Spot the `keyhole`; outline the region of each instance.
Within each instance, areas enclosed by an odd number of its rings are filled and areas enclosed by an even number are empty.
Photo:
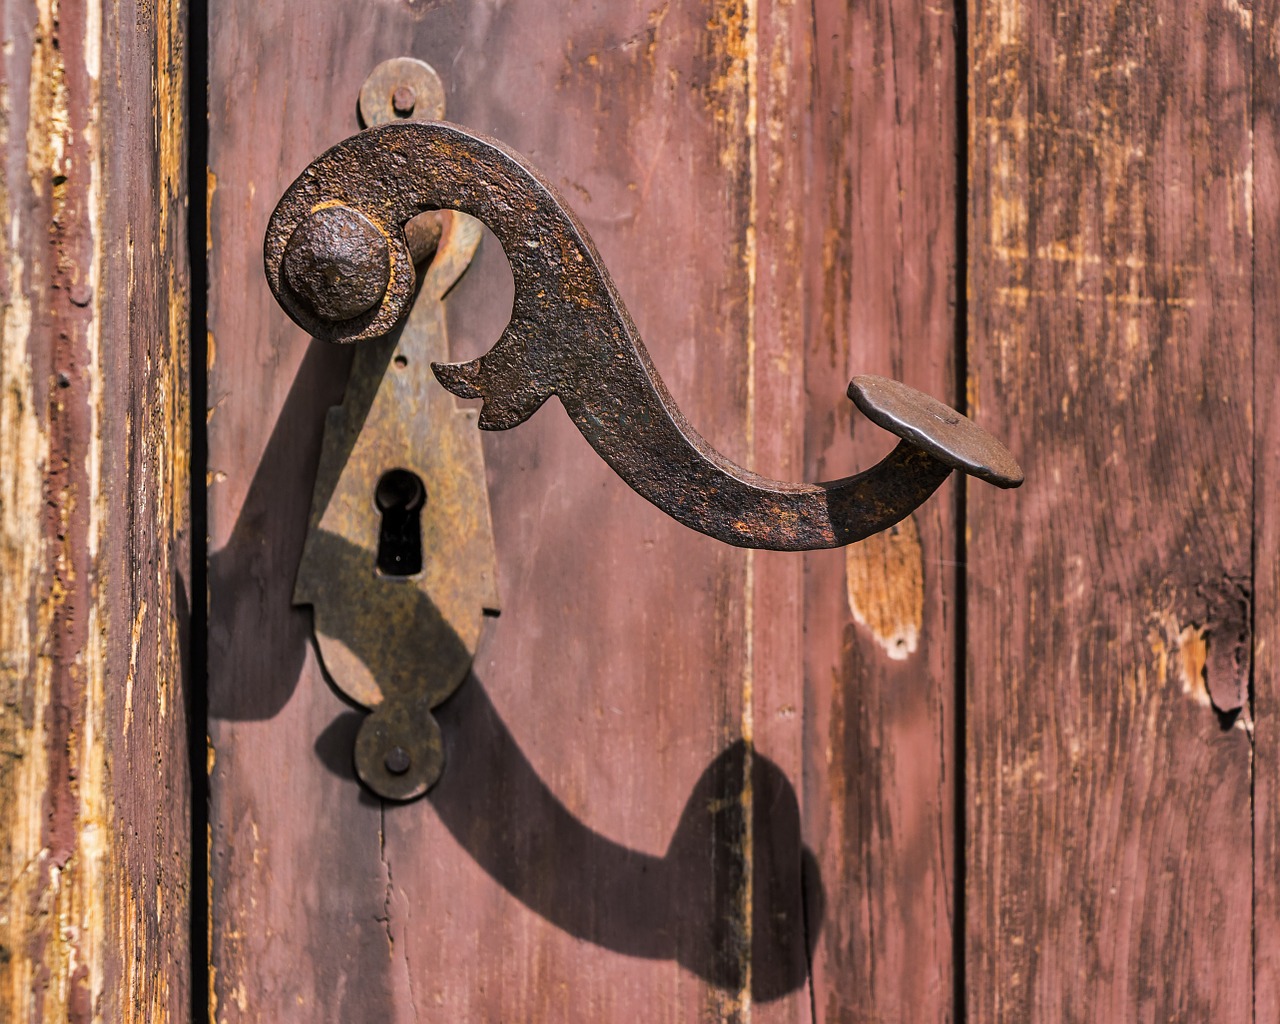
[[[392,469],[381,477],[375,489],[375,502],[382,515],[376,563],[378,571],[387,576],[406,577],[421,573],[423,566],[421,513],[426,497],[425,487],[418,475],[403,469]]]

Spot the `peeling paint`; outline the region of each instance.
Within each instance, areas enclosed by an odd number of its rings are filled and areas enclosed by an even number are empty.
[[[1175,648],[1176,656],[1176,676],[1181,679],[1182,692],[1198,703],[1206,707],[1212,706],[1206,683],[1205,671],[1208,658],[1208,645],[1205,635],[1205,630],[1203,626],[1188,625],[1179,631]]]
[[[1155,624],[1148,634],[1148,645],[1155,659],[1155,674],[1157,679],[1166,679],[1177,684],[1182,695],[1205,708],[1213,707],[1207,684],[1208,644],[1205,626],[1195,624],[1181,625],[1173,612],[1165,612],[1155,617]]]
[[[719,128],[723,142],[720,154],[721,167],[728,172],[738,171],[755,151],[755,133],[749,126],[754,123],[756,96],[755,81],[758,40],[757,12],[754,5],[747,0],[718,0],[712,6],[706,25],[712,44],[712,75],[706,89],[708,110]],[[742,153],[741,148],[745,142],[750,152]]]
[[[145,600],[140,603],[135,616],[131,633],[129,669],[126,678],[123,731],[126,737],[132,724],[133,718],[133,694],[134,682],[137,670],[137,658],[141,643],[141,637],[142,627],[147,608]]]
[[[25,939],[33,932],[39,863],[43,860],[39,813],[45,772],[43,716],[48,702],[46,673],[37,671],[35,625],[30,609],[39,589],[43,552],[40,523],[41,492],[48,441],[37,408],[33,371],[28,350],[33,314],[25,293],[26,263],[18,247],[20,207],[6,194],[2,212],[5,217],[3,236],[8,282],[0,344],[0,507],[0,628],[0,695],[3,699],[0,735],[0,819],[6,823],[0,838],[1,873],[9,881],[0,900],[0,1002],[10,1019],[31,1019],[22,1009],[33,986],[36,963],[26,954]],[[8,115],[0,120],[6,152]]]
[[[1244,5],[1240,0],[1223,0],[1224,8],[1238,19],[1240,27],[1251,33],[1253,27],[1252,10]]]
[[[118,60],[119,27],[99,0],[77,5],[37,0],[27,21],[15,18],[5,46],[9,77],[0,96],[0,142],[6,155],[0,211],[4,287],[0,367],[0,648],[0,870],[13,884],[0,895],[0,1020],[165,1021],[174,1004],[173,971],[184,985],[185,970],[167,954],[186,945],[182,933],[157,941],[164,918],[182,919],[186,878],[168,869],[187,834],[180,790],[160,815],[176,813],[181,829],[174,835],[153,834],[151,817],[137,820],[139,787],[113,770],[139,721],[133,717],[140,684],[180,663],[176,615],[163,614],[172,648],[154,666],[146,648],[145,594],[157,594],[167,613],[173,608],[172,561],[181,525],[171,517],[184,486],[152,498],[140,520],[129,517],[128,502],[137,496],[118,470],[135,437],[108,403],[108,395],[142,396],[154,378],[129,362],[138,350],[162,360],[185,349],[185,267],[182,259],[166,259],[171,308],[136,336],[119,311],[141,319],[162,305],[144,294],[135,308],[132,260],[110,260],[109,216],[122,223],[119,206],[107,210],[108,167],[123,146],[153,147],[156,139],[115,134],[105,150],[104,73],[113,90],[123,88],[121,77],[103,70],[104,50]],[[185,364],[167,381],[173,429],[141,436],[146,457],[183,469]],[[164,750],[148,735],[149,781],[163,788]],[[177,4],[169,6],[171,64],[180,68],[181,29]],[[16,85],[27,90],[20,145],[12,137]],[[168,534],[158,558],[134,549],[157,527]],[[123,338],[146,341],[104,348],[109,315]],[[179,158],[171,201],[180,208],[183,168]],[[150,854],[141,865],[129,859],[129,844]],[[184,146],[179,119],[175,147]]]
[[[914,517],[909,517],[895,527],[845,549],[847,598],[851,614],[856,622],[870,632],[877,643],[892,660],[905,660],[917,650],[922,627],[924,591],[922,550]]]

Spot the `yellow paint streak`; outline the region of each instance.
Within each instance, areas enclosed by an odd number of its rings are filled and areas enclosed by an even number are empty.
[[[216,894],[212,866],[214,862],[213,838],[212,823],[206,825],[206,850],[205,854],[206,874],[206,949],[210,951],[214,950],[214,930]],[[208,967],[208,1020],[218,1023],[217,968],[210,956]],[[207,737],[208,751],[207,755],[208,771],[211,776],[215,760],[211,738]]]
[[[159,203],[160,249],[164,251],[170,238],[170,220],[171,208],[181,212],[185,207],[182,201],[186,174],[185,162],[183,156],[185,127],[183,121],[185,85],[185,69],[182,61],[184,32],[181,5],[171,0],[157,0],[154,7],[156,39],[156,56],[154,67],[153,115],[157,131],[160,189]]]
[[[743,228],[741,258],[746,280],[746,322],[745,326],[746,400],[744,415],[744,463],[749,470],[756,464],[757,347],[756,340],[757,232],[760,122],[758,79],[759,39],[759,5],[751,0],[714,0],[705,25],[714,46],[711,76],[706,92],[707,107],[722,140],[718,159],[733,189],[746,188],[746,222]],[[739,729],[745,748],[742,789],[738,795],[743,819],[743,833],[740,839],[744,873],[735,915],[738,931],[735,937],[741,985],[736,992],[718,994],[716,1012],[721,1019],[751,1020],[751,966],[754,856],[754,795],[752,784],[755,730],[755,621],[756,555],[749,549],[744,553],[743,614],[744,649],[740,696]],[[733,192],[735,202],[741,193]]]
[[[866,628],[889,657],[895,660],[905,660],[917,650],[923,619],[923,564],[922,551],[914,517],[909,517],[895,527],[845,549],[847,597],[851,613],[858,624]]]
[[[207,167],[206,172],[207,177],[206,186],[206,253],[211,253],[213,248],[212,221],[212,209],[214,197],[217,187],[217,175]]]
[[[185,209],[184,115],[185,71],[183,62],[184,30],[181,5],[174,0],[155,4],[156,43],[154,109],[156,121],[161,192],[159,199],[159,251],[173,254],[162,261],[168,270],[166,283],[169,345],[162,348],[153,376],[159,393],[158,420],[152,423],[149,448],[159,499],[172,507],[167,517],[171,544],[177,544],[183,524],[189,521],[190,465],[191,436],[186,404],[186,382],[189,378],[188,299],[181,256],[174,250],[180,239],[171,237],[170,213],[180,216]],[[156,665],[178,666],[182,658],[177,616],[164,615],[156,632]],[[160,672],[157,676],[157,709],[162,724],[167,717],[169,705],[178,682],[177,673]],[[173,597],[174,579],[171,566],[156,559],[155,593]]]
[[[67,939],[78,923],[71,916],[62,871],[50,863],[43,837],[45,796],[50,781],[47,752],[53,665],[45,650],[66,589],[46,582],[44,567],[62,555],[43,540],[42,495],[50,443],[39,410],[49,382],[38,376],[28,356],[34,327],[28,292],[42,285],[43,265],[25,263],[20,238],[40,225],[23,225],[19,218],[27,203],[8,193],[9,179],[5,179],[3,244],[10,296],[3,312],[3,336],[0,340],[0,579],[0,716],[0,859],[3,887],[0,891],[0,943],[7,953],[0,961],[0,1020],[65,1020],[72,953]],[[69,121],[63,57],[55,40],[56,4],[43,0],[37,3],[25,130],[27,183],[38,198],[45,196],[55,175],[65,173]],[[12,97],[6,89],[0,126],[5,152],[10,148],[9,126],[13,123]],[[30,941],[53,931],[52,940],[34,948]],[[48,985],[35,982],[40,974],[50,979]]]
[[[721,167],[732,174],[743,166],[742,144],[745,140],[750,151],[749,160],[754,154],[755,137],[752,122],[756,93],[754,81],[758,35],[757,15],[751,0],[715,0],[707,24],[707,30],[718,43],[721,65],[714,69],[708,88],[709,109],[724,141],[719,155]]]
[[[759,27],[757,3],[747,3],[743,9],[744,23],[742,61],[746,71],[747,107],[745,130],[748,142],[747,165],[749,196],[744,253],[747,281],[746,364],[747,368],[745,424],[747,469],[754,470],[756,462],[757,346],[756,294],[758,270],[757,224],[759,207],[759,94],[758,81]],[[745,867],[739,919],[741,931],[739,948],[741,988],[736,997],[742,1020],[748,1023],[752,1017],[752,968],[754,885],[754,792],[753,788],[755,653],[754,614],[755,588],[755,550],[748,549],[745,556],[744,599],[744,622],[745,642],[741,718],[741,731],[744,744],[742,803],[743,825],[742,854]]]

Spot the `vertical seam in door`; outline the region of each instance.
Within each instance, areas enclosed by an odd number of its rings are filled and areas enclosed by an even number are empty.
[[[811,181],[816,175],[820,162],[817,152],[817,104],[819,73],[818,0],[810,0],[808,26],[810,51],[809,72],[810,78],[806,106],[809,120],[805,154],[806,166],[806,181]],[[821,924],[810,919],[810,912],[813,880],[804,866],[802,857],[801,882],[801,909],[803,924],[803,942],[806,960],[806,978],[810,1024],[818,1024],[814,963],[817,948],[814,931]],[[801,676],[803,717],[808,718],[809,681],[805,648],[807,613],[807,591],[808,555],[801,571],[800,646],[802,662]],[[810,763],[807,756],[802,756],[800,788],[801,816],[803,821],[810,787]],[[802,374],[807,376],[807,360],[809,348],[808,328],[802,352]],[[808,457],[808,433],[802,428],[804,459]],[[809,191],[806,186],[805,207],[809,208]],[[805,731],[802,727],[802,750]]]
[[[1250,1018],[1257,1024],[1257,914],[1258,910],[1256,792],[1257,752],[1257,710],[1255,701],[1257,626],[1256,622],[1258,545],[1257,529],[1258,455],[1259,431],[1257,419],[1259,407],[1257,372],[1257,254],[1255,224],[1256,188],[1254,172],[1256,127],[1257,120],[1255,86],[1258,63],[1257,22],[1250,20],[1250,50],[1248,82],[1249,140],[1247,196],[1250,249],[1251,411],[1251,456],[1249,633],[1250,637],[1246,706],[1250,726],[1248,733],[1250,748],[1249,780],[1250,840]]]
[[[744,663],[741,698],[740,728],[744,749],[741,797],[743,882],[739,912],[742,932],[740,938],[741,988],[738,999],[742,1021],[749,1022],[752,1016],[752,973],[754,877],[754,796],[752,782],[754,755],[754,626],[755,558],[753,549],[746,549],[744,572]],[[743,12],[744,19],[747,104],[745,129],[747,136],[748,205],[744,257],[747,280],[746,327],[746,406],[745,411],[746,467],[754,472],[756,461],[755,438],[756,388],[756,312],[758,180],[758,90],[759,0],[745,0]]]
[[[954,819],[952,941],[954,1007],[953,1018],[957,1024],[967,1021],[966,904],[967,876],[967,574],[967,476],[956,474],[955,507],[955,577],[953,582],[956,602],[954,645],[954,723]],[[955,240],[957,265],[955,331],[955,408],[968,414],[969,363],[968,359],[969,223],[969,39],[967,0],[955,0],[956,189]]]
[[[209,782],[207,764],[207,583],[207,383],[208,361],[207,308],[209,233],[208,216],[208,93],[209,78],[208,0],[188,0],[186,30],[188,62],[188,236],[190,283],[190,375],[191,471],[190,475],[191,565],[190,629],[188,677],[188,749],[191,792],[189,945],[191,988],[190,1020],[195,1024],[208,1024],[210,1017],[211,886],[209,880]]]

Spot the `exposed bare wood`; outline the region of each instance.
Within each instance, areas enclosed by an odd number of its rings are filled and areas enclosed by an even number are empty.
[[[179,1021],[189,1019],[188,911],[189,823],[184,676],[189,459],[183,13],[181,3],[70,5],[43,0],[5,7],[0,128],[4,157],[0,231],[4,268],[0,374],[0,783],[0,1019],[16,1021]]]
[[[1253,250],[1249,10],[1233,3],[1048,4],[1030,0],[997,0],[972,11],[970,397],[977,421],[1011,442],[1029,481],[1014,499],[970,486],[968,723],[968,1013],[970,1021],[1208,1020],[1239,1023],[1252,1019],[1251,710],[1248,704],[1253,455],[1251,261]]]

